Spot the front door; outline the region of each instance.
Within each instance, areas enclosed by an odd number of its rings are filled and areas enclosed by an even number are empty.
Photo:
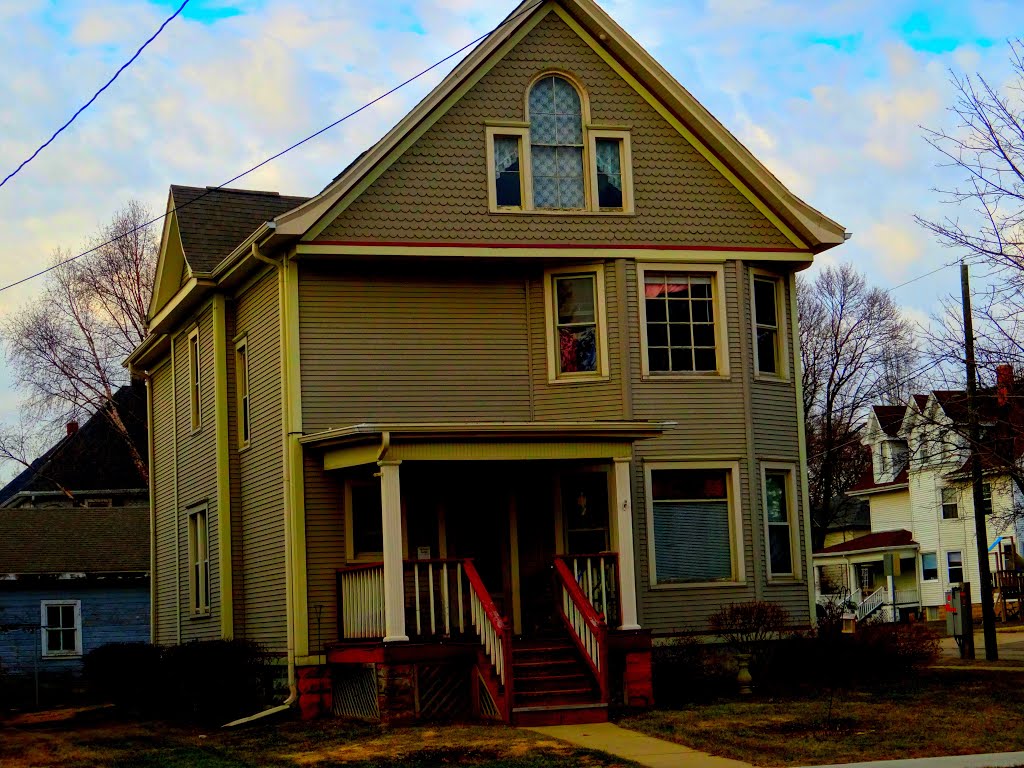
[[[445,507],[445,525],[449,557],[472,558],[475,567],[501,615],[511,619],[512,613],[509,544],[509,494],[497,483],[486,477],[459,476],[459,493],[452,493]]]

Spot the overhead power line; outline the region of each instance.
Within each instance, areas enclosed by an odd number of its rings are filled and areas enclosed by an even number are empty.
[[[237,181],[350,119],[432,71],[468,49],[483,41],[503,27],[520,17],[531,12],[547,0],[539,0],[518,13],[508,17],[489,31],[468,43],[356,109],[226,181],[214,187],[209,187],[197,197],[113,238],[75,255],[57,262],[44,269],[8,284],[0,286],[0,293],[44,275],[53,270],[84,257],[138,231],[162,220],[172,213],[195,203],[211,193]]]
[[[154,34],[145,41],[128,61],[124,63],[104,85],[59,128],[25,160],[23,161],[0,182],[0,187],[2,187],[53,142],[57,137],[61,133],[73,123],[79,115],[92,105],[101,94],[117,79],[119,75],[133,63],[147,46],[156,39],[167,25],[181,13],[190,0],[184,0],[174,13],[164,21]]]

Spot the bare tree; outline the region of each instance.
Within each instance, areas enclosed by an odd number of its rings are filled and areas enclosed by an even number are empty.
[[[0,323],[0,333],[16,386],[25,393],[24,413],[46,428],[101,412],[124,439],[141,478],[148,478],[145,445],[136,445],[114,399],[115,392],[130,380],[121,362],[144,340],[158,246],[154,229],[142,226],[152,218],[144,204],[130,200],[92,240],[96,250],[82,258],[64,264],[70,254],[58,250],[52,258],[57,267],[48,273],[40,293]],[[15,449],[25,444],[17,429],[8,426],[0,442],[8,447],[9,458],[24,463]]]
[[[863,276],[849,265],[825,268],[813,280],[799,279],[798,286],[799,331],[803,361],[803,391],[814,546],[822,546],[827,528],[840,517],[842,495],[859,479],[868,466],[869,458],[859,439],[867,408],[873,404],[905,402],[913,382],[909,380],[918,356],[915,330],[886,291],[868,286]]]

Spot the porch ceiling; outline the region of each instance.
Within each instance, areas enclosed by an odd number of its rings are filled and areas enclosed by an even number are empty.
[[[316,450],[322,450],[325,470],[338,469],[386,460],[531,460],[554,459],[610,459],[631,457],[633,441],[660,435],[671,424],[640,421],[595,421],[589,422],[462,422],[402,423],[365,423],[331,429],[302,437],[299,442]]]

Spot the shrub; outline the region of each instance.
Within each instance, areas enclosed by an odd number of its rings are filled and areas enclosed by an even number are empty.
[[[205,724],[218,725],[259,710],[265,702],[265,692],[269,670],[264,652],[258,644],[242,640],[191,642],[167,648],[163,656],[163,669],[170,714],[184,717]]]
[[[721,646],[702,643],[694,638],[685,637],[677,639],[669,645],[654,646],[652,658],[654,697],[659,706],[667,708],[679,707],[691,703],[705,703],[732,692],[735,688],[735,672],[731,667],[728,655]]]
[[[162,649],[145,643],[110,643],[92,651],[85,657],[85,675],[92,692],[121,706],[148,714],[191,720],[210,725],[218,725],[259,710],[269,697],[266,693],[271,671],[261,647],[254,643],[240,640],[224,641],[218,640],[187,643]]]
[[[151,714],[156,710],[160,699],[158,693],[162,687],[161,674],[161,649],[157,646],[142,642],[128,643],[107,643],[87,653],[83,660],[83,674],[92,694],[124,707]]]
[[[732,604],[723,607],[709,617],[709,624],[712,631],[740,653],[752,653],[770,640],[777,639],[789,624],[789,614],[779,603],[756,601]]]

